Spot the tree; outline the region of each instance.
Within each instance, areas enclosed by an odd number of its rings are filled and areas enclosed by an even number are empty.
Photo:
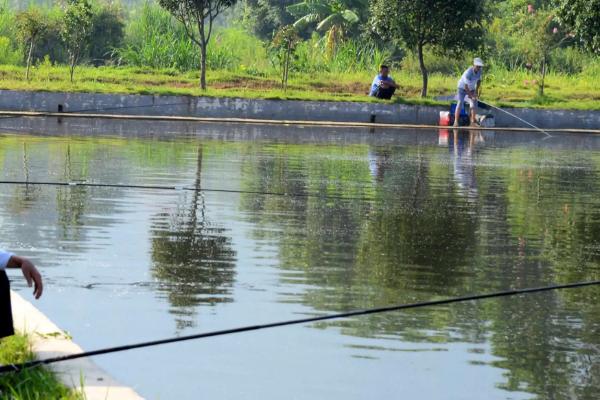
[[[554,16],[550,11],[538,11],[529,13],[525,18],[524,24],[526,31],[525,37],[529,48],[529,56],[535,60],[539,60],[541,77],[539,89],[539,94],[543,97],[545,86],[545,78],[547,71],[547,67],[551,51],[560,46],[572,36],[568,33],[564,34]]]
[[[17,34],[19,39],[27,49],[27,56],[26,79],[29,80],[29,75],[34,47],[38,39],[45,33],[48,28],[45,18],[37,8],[31,8],[30,10],[19,12],[16,17]]]
[[[272,49],[276,52],[276,55],[280,62],[282,74],[282,87],[286,92],[287,88],[287,84],[291,59],[298,44],[301,40],[293,26],[286,26],[279,29],[274,38],[271,45]]]
[[[324,0],[305,0],[301,2],[291,5],[287,7],[288,12],[297,18],[293,25],[297,29],[301,29],[316,23],[316,31],[325,32],[325,36],[329,55],[333,54],[339,42],[343,40],[348,33],[352,26],[356,25],[360,20],[359,13],[367,8],[367,3],[363,0],[336,0],[332,1]]]
[[[105,63],[110,60],[116,49],[122,46],[125,33],[125,25],[123,15],[123,11],[116,5],[111,3],[101,4],[97,4],[93,13],[91,32],[91,38],[88,55],[91,61],[95,65],[100,65]]]
[[[207,47],[212,33],[215,20],[219,14],[236,3],[237,0],[159,0],[159,4],[173,15],[178,20],[182,23],[188,36],[194,43],[200,47],[200,60],[201,68],[200,83],[201,89],[206,90],[206,69]]]
[[[556,0],[556,11],[559,21],[575,33],[584,48],[597,54],[600,54],[600,0]]]
[[[484,2],[476,0],[465,0],[458,2],[447,0],[442,1],[434,0],[374,0],[371,6],[371,25],[376,34],[385,39],[404,43],[409,49],[417,54],[422,78],[422,87],[421,96],[426,98],[428,82],[428,72],[424,62],[424,50],[429,46],[441,53],[448,53],[457,52],[467,49],[475,49],[482,40],[483,33],[482,20],[484,13]]]
[[[287,6],[293,4],[296,0],[245,0],[244,5],[243,18],[246,26],[262,39],[271,40],[274,36],[277,30],[282,27],[293,23],[294,19],[286,10]]]
[[[70,79],[72,83],[75,67],[79,61],[83,51],[87,48],[91,34],[92,28],[92,22],[93,16],[92,7],[88,0],[68,0],[65,11],[61,33],[61,37],[67,50],[70,69]]]

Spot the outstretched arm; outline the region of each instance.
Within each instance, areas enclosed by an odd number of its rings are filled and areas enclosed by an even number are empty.
[[[381,87],[384,88],[388,88],[392,87],[397,89],[398,87],[395,81],[392,78],[388,78],[390,79],[384,81],[383,79],[381,82]]]
[[[12,255],[7,264],[7,268],[20,268],[26,280],[29,287],[34,286],[34,296],[37,300],[42,295],[43,289],[42,277],[33,263],[26,258],[14,255]]]

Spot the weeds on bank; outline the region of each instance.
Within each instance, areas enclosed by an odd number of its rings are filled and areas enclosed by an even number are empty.
[[[37,367],[28,370],[0,375],[0,399],[23,400],[38,400],[47,399],[70,400],[83,400],[83,396],[67,388],[60,383],[52,372],[42,367]],[[31,351],[29,341],[27,337],[22,335],[16,335],[11,337],[0,339],[0,365],[19,363],[25,362],[33,359],[34,357]]]

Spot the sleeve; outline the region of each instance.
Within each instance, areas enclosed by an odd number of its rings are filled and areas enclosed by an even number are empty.
[[[373,81],[371,87],[370,94],[369,92],[370,96],[373,96],[377,89],[380,83],[380,80],[378,76],[376,76]]]
[[[468,81],[472,81],[475,77],[475,73],[472,68],[469,68],[466,73],[466,77]]]
[[[6,269],[6,267],[10,259],[14,254],[9,252],[3,251],[5,250],[0,250],[0,270],[2,270]]]

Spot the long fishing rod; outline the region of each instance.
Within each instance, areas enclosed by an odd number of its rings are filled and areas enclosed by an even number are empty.
[[[355,200],[368,202],[376,199],[368,197],[356,197],[328,195],[323,195],[315,193],[274,192],[266,191],[239,190],[231,189],[200,188],[185,186],[142,185],[128,184],[114,184],[104,183],[82,182],[75,181],[69,182],[45,181],[16,181],[0,180],[0,184],[15,185],[63,186],[64,187],[87,187],[110,188],[138,189],[147,190],[162,190],[177,191],[181,190],[185,191],[200,192],[228,193],[233,194],[249,194],[269,196],[275,196],[295,198],[313,198],[324,199],[347,200]]]
[[[542,129],[534,125],[514,114],[508,111],[489,103],[479,100],[477,100],[481,103],[500,111],[509,115],[517,119],[531,127],[543,133],[549,137],[553,137],[549,133]]]
[[[383,307],[366,309],[299,319],[245,326],[190,335],[136,343],[127,345],[117,346],[85,352],[14,364],[0,366],[0,374],[11,372],[20,371],[24,369],[82,358],[118,352],[179,342],[194,340],[273,328],[294,325],[359,316],[403,310],[421,308],[463,302],[535,293],[563,289],[579,288],[591,286],[600,285],[600,280],[584,281],[572,283],[520,289],[512,289],[484,294],[473,295],[414,303]]]

